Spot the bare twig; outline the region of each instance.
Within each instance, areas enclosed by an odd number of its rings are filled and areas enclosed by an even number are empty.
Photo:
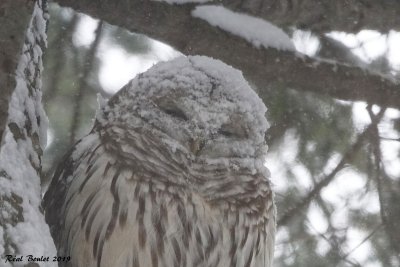
[[[343,257],[346,258],[348,257],[355,251],[371,238],[372,236],[380,230],[383,225],[382,223],[378,225],[377,225],[370,234],[369,234],[357,245],[348,251]]]
[[[375,136],[372,136],[371,141],[373,145],[373,150],[375,165],[375,178],[377,185],[378,193],[380,208],[380,214],[383,226],[392,246],[394,252],[400,260],[400,247],[399,243],[400,239],[396,225],[397,223],[397,219],[390,218],[389,214],[386,209],[393,207],[388,207],[388,203],[385,203],[385,194],[390,196],[392,189],[392,185],[387,186],[384,185],[387,175],[384,168],[382,166],[382,154],[380,146],[379,129],[375,126]],[[369,115],[373,120],[376,116],[371,109],[368,109]],[[389,203],[389,205],[396,205],[396,203]],[[392,213],[392,217],[396,216]],[[390,181],[387,182],[390,183]]]
[[[400,138],[394,138],[384,137],[380,136],[381,141],[382,140],[391,141],[395,141],[399,142],[400,140]]]
[[[347,259],[345,255],[343,255],[344,253],[340,246],[335,242],[333,242],[333,240],[325,236],[325,234],[319,232],[307,218],[308,223],[308,227],[312,229],[316,234],[322,238],[334,249],[337,254],[337,255],[341,260],[346,262],[351,265],[356,267],[360,267],[361,266],[359,263],[355,263],[348,259]]]
[[[351,161],[358,150],[361,148],[364,141],[371,132],[373,132],[375,127],[382,117],[385,111],[386,110],[382,108],[376,117],[372,119],[371,123],[358,137],[356,141],[346,153],[345,153],[340,161],[331,173],[317,180],[319,181],[309,193],[301,200],[294,206],[287,211],[282,215],[278,221],[277,225],[279,226],[286,225],[293,217],[298,212],[302,210],[309,205],[309,204],[321,191],[325,187],[333,180],[337,173],[345,167],[345,164]]]

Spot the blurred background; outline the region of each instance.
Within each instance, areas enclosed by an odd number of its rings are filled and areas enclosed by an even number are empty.
[[[400,110],[358,102],[342,101],[320,94],[273,87],[263,89],[260,95],[268,108],[267,118],[271,125],[266,137],[269,148],[266,165],[271,170],[278,211],[278,228],[274,267],[293,266],[298,267],[329,266],[400,267]],[[47,146],[44,156],[43,183],[46,188],[58,163],[69,148],[80,138],[90,131],[97,106],[96,94],[101,94],[105,99],[110,97],[137,74],[145,71],[155,63],[168,60],[181,54],[165,44],[111,25],[50,3],[51,20],[48,32],[48,47],[44,57],[43,97],[45,108],[50,121]],[[310,32],[292,29],[291,36],[298,52],[310,56],[342,61],[395,78],[400,78],[400,32],[381,33],[376,31],[364,30],[356,34],[337,32],[328,33],[322,38],[314,36]],[[341,48],[336,50],[326,49],[327,44]],[[309,77],[321,80],[325,77]]]

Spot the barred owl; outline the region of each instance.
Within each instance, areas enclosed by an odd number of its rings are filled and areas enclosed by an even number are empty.
[[[44,198],[45,215],[57,247],[59,256],[70,256],[72,260],[61,266],[86,267],[135,266],[146,267],[198,266],[245,267],[269,267],[272,263],[275,229],[275,211],[268,170],[263,166],[266,149],[264,137],[267,126],[265,115],[266,109],[261,100],[249,86],[239,71],[219,61],[207,57],[193,56],[180,58],[156,65],[131,81],[98,110],[92,131],[77,143],[59,166]]]

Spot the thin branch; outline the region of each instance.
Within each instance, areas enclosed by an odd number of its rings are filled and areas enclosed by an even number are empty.
[[[320,193],[322,189],[326,187],[335,177],[338,172],[344,168],[346,163],[350,162],[361,147],[364,141],[367,137],[373,130],[384,114],[385,110],[382,108],[377,116],[373,118],[371,123],[358,137],[355,143],[351,147],[344,155],[340,161],[331,173],[320,179],[318,179],[319,181],[309,193],[302,200],[298,201],[296,205],[291,208],[282,215],[278,221],[277,225],[280,226],[286,225],[293,217],[295,215],[309,205],[312,200]]]
[[[382,140],[391,141],[395,141],[399,142],[400,140],[400,138],[394,138],[384,137],[380,136],[381,141]]]
[[[384,178],[387,177],[386,173],[382,165],[382,154],[380,146],[379,130],[376,126],[374,130],[376,134],[371,138],[371,142],[373,145],[373,151],[375,163],[375,178],[377,185],[380,208],[380,214],[382,222],[384,226],[385,231],[392,246],[393,251],[397,256],[400,260],[400,247],[399,242],[400,236],[397,232],[398,230],[396,226],[397,222],[397,218],[393,219],[394,215],[395,214],[391,214],[392,218],[389,217],[389,213],[385,210],[392,207],[388,207],[384,200],[385,194],[390,196],[392,188],[391,189],[392,185],[387,186],[384,189]],[[371,118],[374,119],[376,115],[373,113],[371,108],[369,108],[368,111]],[[389,200],[389,205],[395,205],[397,204]]]
[[[324,235],[324,234],[319,232],[313,225],[309,220],[307,217],[307,221],[309,222],[308,226],[319,236],[322,238],[336,251],[337,255],[340,259],[340,260],[344,261],[353,266],[360,267],[358,266],[362,266],[360,264],[352,262],[351,260],[347,259],[343,252],[343,251],[339,245],[335,243],[329,238]]]
[[[366,242],[376,233],[380,230],[383,225],[382,223],[378,225],[377,225],[370,234],[369,234],[357,245],[348,251],[343,257],[345,258],[349,257],[349,256]]]

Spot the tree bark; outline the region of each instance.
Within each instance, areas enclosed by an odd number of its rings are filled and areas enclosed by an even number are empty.
[[[60,4],[101,19],[134,32],[142,33],[148,36],[166,43],[172,46],[179,51],[187,55],[199,54],[217,58],[243,71],[244,75],[258,88],[259,93],[263,97],[263,89],[268,87],[281,88],[288,87],[297,90],[310,91],[328,95],[342,100],[359,101],[364,101],[382,106],[400,107],[400,91],[397,86],[399,82],[377,74],[370,73],[358,67],[314,59],[291,52],[260,48],[256,48],[242,38],[233,35],[209,24],[203,20],[192,17],[191,13],[195,6],[194,4],[172,5],[157,1],[123,0],[112,1],[74,0],[56,0]],[[261,1],[221,1],[229,7],[241,12],[249,12],[249,4]],[[346,5],[332,1],[326,3],[328,15],[330,5]],[[332,30],[341,28],[335,28],[336,24],[332,23]],[[265,1],[264,5],[274,1]],[[391,9],[381,9],[386,10],[390,13]],[[374,18],[370,18],[371,24]],[[292,1],[282,1],[287,3]],[[238,2],[243,2],[240,6]],[[294,25],[298,22],[293,21]],[[281,16],[285,16],[284,12]]]
[[[25,38],[24,34],[31,18],[34,2],[28,2],[24,0],[16,0],[14,1],[6,0],[0,2],[0,84],[1,88],[0,107],[0,138],[2,137],[8,116],[8,106],[11,94],[16,84],[14,76],[20,54],[21,53]]]
[[[35,1],[3,0],[0,5],[0,52],[2,65],[0,69],[1,87],[3,93],[1,97],[1,113],[0,117],[1,127],[0,160],[0,250],[1,266],[28,266],[26,255],[32,255],[36,257],[56,255],[56,251],[43,215],[40,209],[41,199],[40,175],[42,150],[46,142],[47,118],[42,107],[41,95],[42,50],[45,46],[46,38],[45,28],[48,16],[45,2],[41,0]],[[11,262],[4,259],[7,254],[18,258],[22,256],[23,262]],[[55,266],[50,262],[43,262],[40,266]]]
[[[268,20],[282,28],[286,28],[294,26],[300,29],[307,29],[318,33],[334,31],[342,31],[351,33],[355,33],[363,29],[370,29],[382,32],[387,32],[391,30],[400,31],[400,1],[384,0],[379,1],[371,0],[338,0],[334,1],[328,0],[321,0],[317,1],[313,0],[223,0],[221,1],[214,1],[216,4],[221,3],[230,9],[237,10]]]

